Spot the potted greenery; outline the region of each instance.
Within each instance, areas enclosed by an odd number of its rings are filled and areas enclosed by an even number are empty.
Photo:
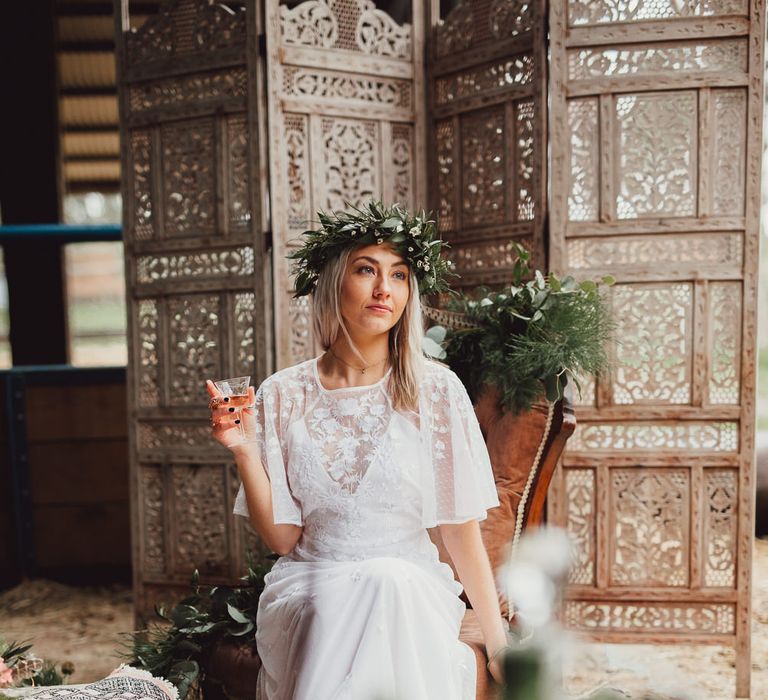
[[[472,295],[460,294],[448,302],[447,309],[425,308],[425,314],[437,323],[427,331],[426,352],[445,362],[456,372],[471,396],[494,468],[501,506],[491,510],[481,525],[484,541],[494,570],[504,561],[519,538],[523,528],[541,522],[547,489],[564,444],[576,426],[568,390],[572,384],[579,391],[578,377],[603,372],[608,364],[607,346],[614,328],[608,300],[601,287],[613,285],[613,278],[606,276],[599,281],[562,278],[529,268],[529,252],[517,244],[517,258],[509,285],[498,291],[479,286]],[[437,533],[431,533],[444,561],[451,562]]]
[[[254,638],[256,614],[259,598],[264,588],[264,576],[271,569],[272,563],[256,565],[249,561],[248,572],[242,579],[242,586],[200,586],[197,569],[192,576],[192,594],[168,609],[159,605],[155,611],[161,621],[128,635],[125,657],[132,666],[143,669],[172,683],[177,689],[182,700],[194,689],[199,689],[207,700],[222,698],[248,698],[254,694],[253,680],[260,666]]]

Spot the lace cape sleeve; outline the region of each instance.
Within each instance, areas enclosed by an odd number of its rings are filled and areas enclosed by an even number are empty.
[[[288,451],[285,437],[291,414],[291,404],[275,375],[264,381],[257,390],[255,400],[256,440],[264,467],[270,482],[274,524],[287,523],[298,525],[303,524],[300,504],[294,497],[290,490],[287,474]],[[241,482],[234,504],[233,513],[248,518],[250,517],[243,486]]]
[[[430,361],[420,390],[419,403],[421,447],[423,453],[422,486],[422,525],[427,528],[446,523],[461,523],[473,519],[482,520],[487,517],[487,510],[500,505],[489,455],[470,399],[464,386],[451,369]]]

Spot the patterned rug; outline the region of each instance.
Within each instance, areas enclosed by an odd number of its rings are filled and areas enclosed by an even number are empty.
[[[49,686],[30,694],[25,694],[25,698],[35,698],[35,700],[179,700],[176,688],[164,679],[154,677],[149,672],[123,664],[104,679],[86,685],[72,686]]]

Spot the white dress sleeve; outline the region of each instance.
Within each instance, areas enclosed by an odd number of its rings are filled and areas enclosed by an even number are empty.
[[[419,402],[421,445],[423,458],[421,474],[422,496],[422,525],[427,528],[446,523],[461,523],[473,519],[482,520],[487,517],[487,510],[500,505],[489,455],[470,399],[464,386],[452,370],[432,362],[426,380],[421,386]]]
[[[298,525],[303,524],[300,504],[294,497],[290,490],[287,474],[288,452],[285,438],[287,422],[290,416],[290,408],[286,401],[282,401],[278,382],[268,377],[259,387],[255,396],[255,438],[264,467],[270,482],[274,524],[287,523]],[[248,518],[250,517],[243,486],[241,482],[234,504],[233,513]]]

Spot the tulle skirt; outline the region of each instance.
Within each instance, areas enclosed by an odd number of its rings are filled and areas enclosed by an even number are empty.
[[[256,646],[263,664],[258,677],[255,700],[475,700],[476,672],[474,652],[457,638],[466,606],[458,596],[462,589],[447,565],[439,562],[416,562],[401,558],[384,556],[355,561],[295,561],[282,557],[267,575],[257,614]]]

